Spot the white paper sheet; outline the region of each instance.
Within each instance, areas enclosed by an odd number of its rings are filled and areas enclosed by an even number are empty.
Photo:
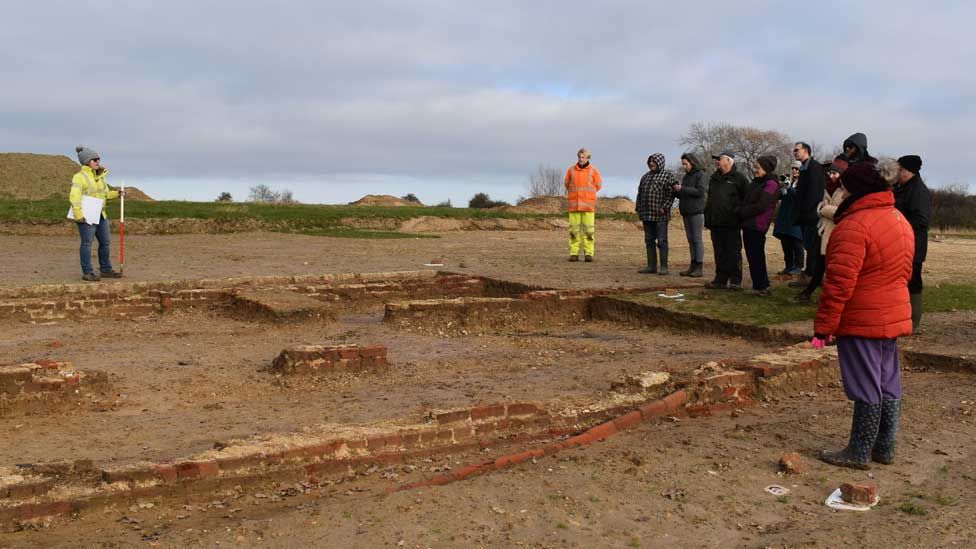
[[[81,205],[83,215],[87,224],[96,225],[100,222],[104,201],[98,198],[87,196],[82,196]],[[73,208],[69,206],[67,217],[69,219],[74,220]]]

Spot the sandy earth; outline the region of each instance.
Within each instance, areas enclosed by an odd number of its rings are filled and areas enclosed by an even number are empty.
[[[567,263],[568,250],[564,231],[464,231],[441,233],[439,239],[407,239],[379,240],[343,239],[274,233],[246,233],[211,235],[139,235],[126,238],[126,276],[133,280],[158,280],[232,276],[415,270],[436,257],[445,259],[447,269],[554,287],[646,286],[683,278],[636,274],[644,259],[643,235],[638,229],[600,231],[598,223],[596,263]],[[80,282],[76,236],[20,236],[0,235],[0,285],[5,286]],[[976,251],[976,239],[952,239],[939,242],[931,241],[924,272],[927,284],[973,280],[972,267]],[[688,265],[688,247],[681,230],[671,227],[671,262],[674,274]],[[770,272],[783,268],[779,241],[771,237],[766,243]],[[706,277],[713,274],[710,246],[706,243]],[[117,249],[112,258],[117,262]]]
[[[404,465],[305,493],[288,485],[255,494],[215,494],[211,502],[174,508],[122,509],[86,516],[53,529],[0,536],[0,547],[224,547],[534,547],[971,547],[976,531],[972,510],[976,502],[976,456],[970,442],[976,434],[970,374],[905,373],[906,395],[898,463],[869,472],[881,487],[881,504],[868,513],[831,511],[822,502],[842,482],[867,478],[869,473],[830,467],[811,458],[819,448],[842,445],[847,432],[850,407],[837,387],[743,411],[737,416],[646,424],[592,447],[568,451],[538,461],[447,486],[386,494],[388,487],[426,475],[432,467],[459,466],[495,455],[492,451],[433,462],[415,461],[413,473]],[[783,477],[774,465],[784,450],[803,453],[810,470],[801,476]],[[792,490],[786,498],[777,499],[762,489],[776,483]]]
[[[867,479],[869,474],[830,467],[815,460],[818,449],[843,445],[849,428],[849,405],[837,383],[798,398],[775,401],[727,416],[646,424],[601,443],[442,487],[386,495],[391,486],[428,477],[435,467],[458,467],[506,451],[501,448],[412,463],[321,488],[271,486],[215,495],[209,504],[104,510],[43,530],[0,535],[0,547],[213,547],[217,546],[414,547],[859,547],[869,542],[894,547],[971,546],[976,536],[976,470],[973,375],[964,373],[905,372],[905,414],[898,463],[869,472],[881,484],[882,504],[869,513],[833,512],[822,501],[842,481]],[[593,323],[583,327],[546,326],[529,335],[491,334],[461,338],[441,338],[395,330],[380,323],[378,310],[344,315],[336,325],[272,327],[199,310],[143,321],[108,320],[83,326],[70,322],[41,325],[0,320],[0,352],[4,363],[50,357],[111,371],[118,405],[66,415],[0,419],[2,464],[75,455],[120,461],[171,457],[212,446],[214,440],[263,432],[282,432],[328,421],[369,421],[437,407],[508,398],[568,398],[593,396],[627,373],[649,369],[687,369],[704,360],[737,358],[764,351],[763,344]],[[649,286],[683,278],[636,274],[642,255],[642,235],[637,230],[598,232],[597,263],[568,264],[562,231],[443,233],[439,239],[354,240],[265,233],[218,235],[141,236],[128,242],[126,275],[135,280],[417,269],[433,257],[445,257],[448,269],[551,287]],[[321,343],[322,338],[368,344],[378,338],[390,345],[391,373],[366,379],[352,376],[321,384],[274,384],[259,368],[290,343]],[[1,286],[77,281],[77,241],[73,237],[0,237]],[[927,282],[970,281],[975,240],[932,242],[926,269]],[[801,451],[811,469],[799,477],[783,477],[775,471],[778,457],[786,451]],[[971,326],[970,317],[935,322],[925,337],[946,347],[939,326]],[[781,501],[762,490],[775,482],[793,490]],[[688,257],[683,238],[673,238],[675,266]],[[772,271],[779,267],[778,241],[770,240]]]

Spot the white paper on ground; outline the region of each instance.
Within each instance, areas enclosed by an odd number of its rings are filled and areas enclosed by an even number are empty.
[[[89,196],[82,196],[81,205],[83,215],[87,224],[96,225],[100,222],[104,201],[98,198]],[[74,220],[73,208],[70,206],[66,217],[69,219]],[[92,220],[97,220],[94,222],[90,221]]]
[[[840,488],[838,488],[829,496],[825,502],[825,505],[831,508],[841,510],[866,511],[871,509],[875,505],[877,504],[880,498],[876,498],[875,502],[870,505],[861,505],[845,502],[842,497],[842,493]]]
[[[445,265],[442,263],[426,263],[422,265],[426,267],[442,267]]]
[[[671,299],[679,299],[684,297],[683,293],[678,293],[674,295],[668,295],[663,293],[659,293],[658,296],[659,297]]]

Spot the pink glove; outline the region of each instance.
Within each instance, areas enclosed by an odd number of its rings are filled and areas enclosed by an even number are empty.
[[[826,346],[827,340],[826,338],[822,338],[815,335],[810,341],[811,344],[814,349],[821,350]]]

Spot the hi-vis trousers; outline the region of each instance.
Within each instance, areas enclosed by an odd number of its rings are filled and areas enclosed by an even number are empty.
[[[581,242],[585,256],[593,256],[595,248],[595,212],[569,212],[568,216],[569,226],[569,248],[570,256],[578,256]]]

